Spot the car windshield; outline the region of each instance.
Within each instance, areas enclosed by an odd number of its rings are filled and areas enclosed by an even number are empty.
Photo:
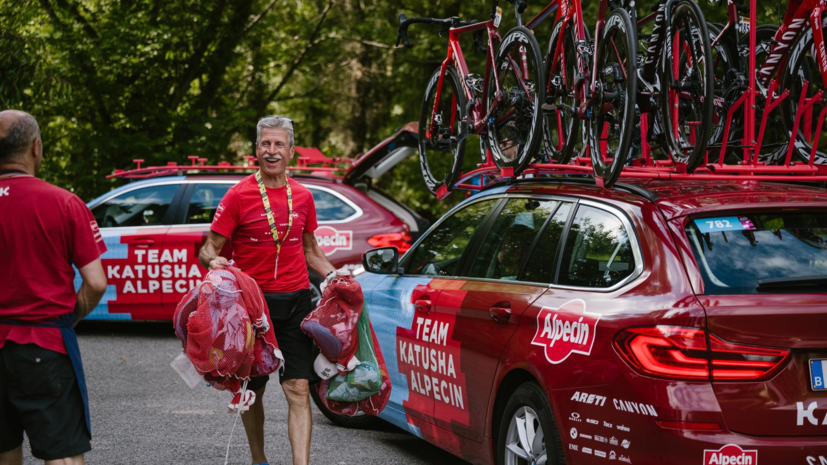
[[[704,294],[711,295],[734,294],[749,294],[761,292],[802,292],[819,293],[827,291],[820,283],[827,277],[827,212],[819,211],[802,212],[779,212],[694,218],[686,225],[686,233],[704,281]]]

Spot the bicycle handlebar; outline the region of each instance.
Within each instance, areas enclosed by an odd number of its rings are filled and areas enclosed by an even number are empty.
[[[396,46],[400,46],[400,42],[407,48],[413,47],[414,43],[408,40],[407,31],[408,33],[408,27],[412,24],[439,24],[446,28],[455,28],[475,24],[477,20],[463,21],[458,17],[452,17],[444,19],[428,18],[407,18],[405,14],[403,13],[399,15],[399,23]]]

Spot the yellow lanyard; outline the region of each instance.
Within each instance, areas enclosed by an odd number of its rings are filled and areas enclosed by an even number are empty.
[[[285,176],[286,191],[288,207],[288,227],[283,239],[280,240],[276,224],[264,183],[262,179],[260,169],[255,175],[261,195],[264,208],[270,228],[270,231],[276,244],[277,250],[274,275],[274,279],[277,279],[278,271],[278,264],[282,242],[288,238],[292,227],[293,217],[292,191],[289,182],[289,178]]]

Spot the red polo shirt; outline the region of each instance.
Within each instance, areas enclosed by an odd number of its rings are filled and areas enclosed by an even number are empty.
[[[250,175],[228,190],[218,207],[210,230],[231,240],[233,245],[232,258],[240,269],[252,277],[265,293],[287,293],[309,288],[309,278],[301,234],[315,231],[318,227],[314,200],[309,190],[293,179],[289,178],[293,202],[293,222],[289,236],[285,239],[288,223],[288,208],[286,188],[266,189],[282,243],[278,264],[278,279],[274,278],[277,250],[264,209],[261,196],[255,176]]]
[[[31,176],[17,176],[8,178],[0,178],[0,256],[4,257],[0,270],[0,318],[32,322],[52,320],[74,311],[76,302],[75,271],[72,265],[80,268],[100,257],[106,249],[96,222],[87,206],[74,194]],[[66,354],[59,328],[0,325],[0,349],[9,341],[24,344],[32,343],[44,348]]]

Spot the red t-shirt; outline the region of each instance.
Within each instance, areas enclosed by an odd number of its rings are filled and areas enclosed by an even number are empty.
[[[100,257],[107,250],[96,223],[88,207],[74,194],[31,176],[17,176],[8,178],[0,178],[0,255],[3,261],[0,271],[0,320],[37,321],[53,320],[74,311],[77,296],[74,285],[75,271],[72,265],[80,268]],[[0,325],[0,349],[9,341],[24,344],[32,343],[44,348],[66,354],[59,328]]]
[[[309,190],[293,179],[289,179],[293,203],[293,222],[289,236],[285,239],[288,223],[288,206],[285,186],[277,189],[266,188],[282,245],[278,263],[278,278],[274,279],[277,250],[264,209],[261,196],[255,176],[250,175],[228,190],[218,207],[212,223],[211,230],[231,240],[233,245],[232,258],[240,269],[252,277],[265,293],[287,293],[309,288],[309,278],[301,234],[313,232],[318,228],[314,200]]]

